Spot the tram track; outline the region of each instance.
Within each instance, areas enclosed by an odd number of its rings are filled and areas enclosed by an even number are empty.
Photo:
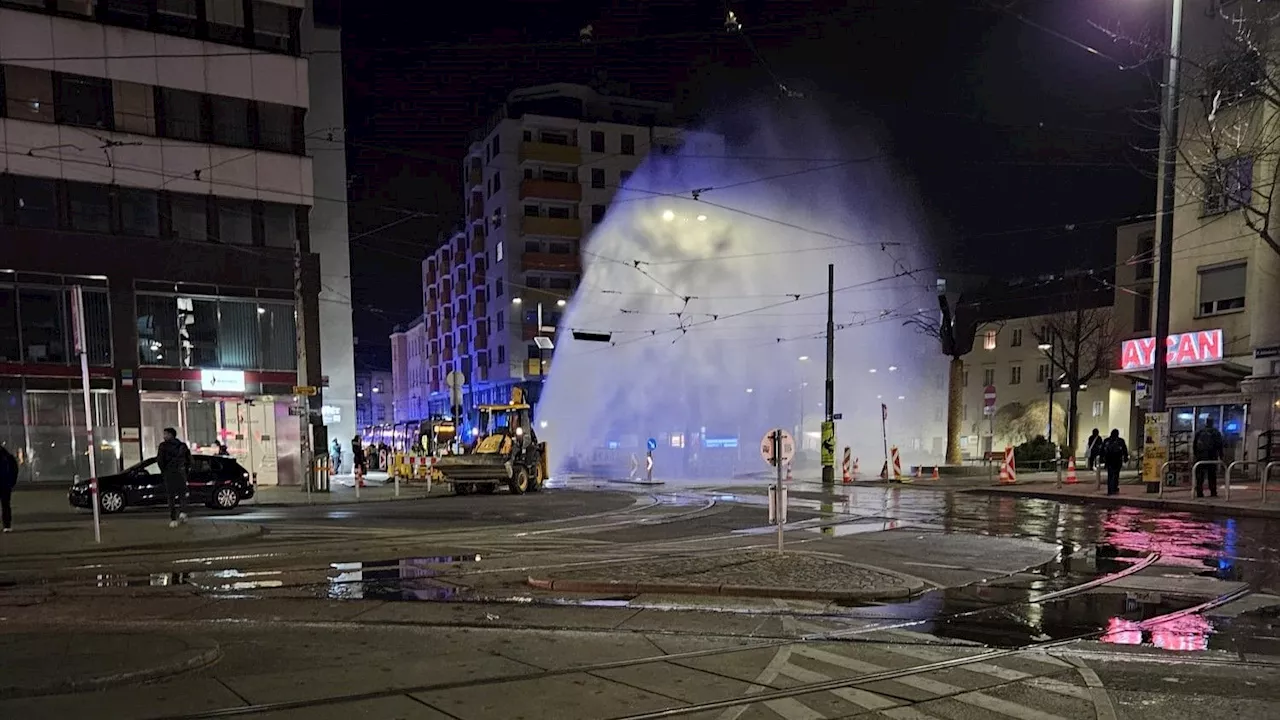
[[[925,619],[874,624],[862,627],[724,648],[712,648],[499,676],[348,694],[325,698],[246,705],[185,714],[165,716],[162,720],[194,720],[249,716],[253,714],[324,707],[424,693],[492,686],[507,683],[535,680],[580,673],[595,673],[658,663],[669,663],[765,649],[779,649],[789,646],[849,640],[857,636],[929,623],[942,623],[976,615],[1062,600],[1119,580],[1153,565],[1161,555],[1152,552],[1124,570],[1071,587],[1015,602],[1005,603]],[[1108,632],[1102,629],[1066,638],[983,652],[970,656],[926,663],[906,668],[798,685],[794,687],[650,712],[617,717],[610,720],[654,720],[736,707],[831,690],[835,690],[973,664],[1018,654],[1052,649],[1103,636]],[[1140,627],[1148,627],[1225,604],[1248,593],[1242,588],[1202,604],[1139,623]]]

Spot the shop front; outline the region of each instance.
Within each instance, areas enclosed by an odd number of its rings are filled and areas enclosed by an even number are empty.
[[[154,457],[165,427],[173,427],[195,454],[216,454],[220,443],[226,445],[229,453],[254,474],[259,485],[300,486],[304,477],[301,453],[302,418],[293,413],[298,401],[294,396],[273,391],[273,384],[288,393],[282,383],[271,380],[289,380],[290,373],[260,373],[226,370],[180,371],[197,376],[198,380],[146,378],[152,369],[143,369],[139,396],[141,407],[140,445],[142,458]]]
[[[1168,390],[1166,405],[1169,411],[1168,459],[1178,464],[1177,475],[1188,476],[1195,433],[1211,422],[1222,433],[1225,443],[1224,458],[1226,462],[1255,460],[1257,456],[1252,440],[1260,435],[1251,414],[1251,396],[1246,393],[1242,384],[1252,371],[1247,357],[1225,356],[1222,329],[1212,329],[1169,335],[1167,344]],[[1126,340],[1121,346],[1121,373],[1149,388],[1155,345],[1155,338]],[[1139,412],[1145,414],[1150,408],[1150,399],[1139,392],[1137,403]],[[1131,442],[1131,447],[1142,447]]]

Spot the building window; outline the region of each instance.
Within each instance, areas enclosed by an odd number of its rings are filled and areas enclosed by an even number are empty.
[[[157,24],[163,30],[189,35],[195,35],[198,19],[197,0],[156,0]]]
[[[1199,297],[1199,314],[1203,316],[1227,312],[1244,308],[1245,302],[1247,275],[1247,265],[1242,263],[1225,266],[1198,269]]]
[[[499,310],[496,315],[496,330],[501,331],[505,330],[505,311]]]
[[[55,86],[57,101],[55,114],[59,123],[71,125],[104,129],[110,127],[113,120],[111,84],[109,80],[75,75],[60,74],[56,79]]]
[[[205,0],[206,17],[208,24],[208,31],[210,40],[232,43],[243,43],[245,39],[245,26],[244,5],[242,0]]]
[[[138,28],[146,29],[149,22],[151,0],[110,0],[107,6],[107,15],[112,21]]]
[[[1134,308],[1133,328],[1134,332],[1149,332],[1151,328],[1152,294],[1150,290],[1144,290],[1137,293],[1135,297]]]
[[[994,350],[997,345],[997,330],[987,330],[984,334],[983,346],[985,350]]]
[[[202,196],[173,194],[170,198],[169,205],[169,217],[171,225],[171,235],[174,239],[183,240],[204,241],[208,239],[208,206],[206,198]]]
[[[502,297],[504,293],[504,282],[502,278],[497,278],[495,281],[495,297]]]
[[[621,155],[636,155],[635,139],[635,135],[625,133],[621,135]]]
[[[1139,238],[1134,260],[1135,268],[1135,278],[1140,280],[1153,278],[1154,264],[1154,235],[1146,234]]]
[[[299,116],[299,110],[291,106],[261,102],[258,105],[258,143],[265,149],[289,153],[298,153],[302,149]]]
[[[1205,169],[1203,211],[1205,215],[1219,214],[1243,207],[1251,203],[1253,175],[1253,158],[1248,156],[1234,158],[1209,165]]]
[[[593,224],[598,224],[602,223],[605,217],[606,210],[606,206],[602,204],[593,204],[591,208],[591,220]]]
[[[499,345],[497,351],[497,363],[502,364],[506,362],[505,345]]]
[[[19,337],[16,298],[16,290],[11,286],[0,286],[0,361],[7,362],[21,362],[21,345]]]
[[[162,115],[164,120],[164,137],[197,142],[202,142],[205,137],[203,117],[203,97],[197,93],[169,88],[161,88]]]
[[[492,181],[492,192],[495,193],[501,190],[501,172],[495,172]]]
[[[1049,371],[1050,367],[1048,363],[1043,363],[1038,365],[1037,372],[1037,383],[1042,384],[1046,382],[1049,376]]]
[[[116,131],[150,135],[156,135],[155,110],[155,96],[153,88],[149,86],[125,81],[112,81],[112,101],[114,116],[114,127]]]
[[[69,358],[66,329],[64,319],[68,316],[63,302],[64,294],[61,290],[37,288],[19,288],[19,308],[20,332],[23,345],[23,357],[26,362],[67,362]]]
[[[504,258],[504,243],[502,240],[498,240],[495,244],[495,252],[496,262],[501,262]]]
[[[591,131],[590,136],[590,148],[592,152],[601,153],[605,153],[605,133],[602,131]]]
[[[242,245],[253,245],[253,210],[251,201],[219,198],[217,202],[218,234],[219,241],[225,244]]]
[[[51,229],[56,228],[58,220],[56,182],[48,179],[19,176],[14,176],[12,180],[13,184],[13,204],[14,220],[17,225],[25,227]]]
[[[264,244],[268,247],[291,249],[295,247],[298,238],[297,233],[297,214],[295,206],[272,203],[264,203],[263,208],[263,218]]]
[[[284,52],[291,52],[295,50],[294,38],[297,34],[297,20],[293,10],[287,7],[273,3],[255,1],[252,4],[254,35],[254,43],[256,47]]]
[[[209,96],[211,126],[211,138],[213,143],[239,147],[251,145],[249,111],[249,100],[222,96]]]
[[[1012,330],[1011,347],[1021,347],[1023,334],[1021,328],[1016,328]]]
[[[962,376],[961,387],[969,387],[969,373],[968,369],[962,370]]]
[[[74,14],[88,17],[92,17],[95,13],[96,0],[57,0],[56,7],[59,12]]]
[[[1092,402],[1092,417],[1097,418],[1103,416],[1104,412],[1104,402],[1099,400]]]
[[[500,134],[495,134],[492,140],[491,144],[492,152],[492,156],[495,158],[499,156],[501,152]]]
[[[158,202],[158,196],[156,191],[121,187],[116,189],[116,196],[119,207],[120,229],[123,234],[147,237],[158,237],[160,233]]]
[[[20,66],[8,65],[4,67],[4,84],[7,117],[24,120],[51,123],[55,122],[54,95],[52,76],[50,71]]]
[[[1010,385],[1017,385],[1021,384],[1022,376],[1022,367],[1014,365],[1010,369]]]
[[[529,205],[527,204],[523,206],[523,213],[525,217],[539,217],[539,207],[536,205]]]
[[[597,189],[604,189],[606,186],[606,179],[605,170],[601,168],[591,168],[591,187]]]
[[[984,387],[995,385],[995,368],[983,368],[983,383]]]
[[[86,232],[111,233],[111,198],[107,186],[79,183],[68,183],[66,188],[68,205],[67,219],[70,229]]]

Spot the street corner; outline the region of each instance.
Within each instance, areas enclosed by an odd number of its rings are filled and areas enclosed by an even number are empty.
[[[84,692],[150,682],[211,665],[221,658],[221,646],[215,641],[204,637],[149,633],[109,632],[79,632],[73,637],[57,630],[25,628],[0,632],[0,657],[5,657],[4,672],[0,674],[0,702],[62,694]]]
[[[677,557],[613,564],[607,568],[550,573],[528,577],[526,582],[532,588],[543,591],[594,594],[604,593],[619,594],[705,595],[807,600],[854,601],[905,600],[925,590],[928,583],[918,578],[890,570],[803,552],[780,553],[758,551],[696,557]]]
[[[85,553],[106,550],[124,550],[231,543],[256,537],[264,533],[261,525],[219,518],[194,517],[179,527],[169,527],[168,520],[160,516],[148,517],[124,517],[104,519],[101,525],[101,543],[95,540],[92,521],[48,523],[38,523],[26,526],[16,525],[13,533],[6,533],[0,540],[0,559],[14,559],[32,556],[44,556]]]

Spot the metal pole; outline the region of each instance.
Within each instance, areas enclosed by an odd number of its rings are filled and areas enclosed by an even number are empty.
[[[783,553],[784,547],[785,498],[783,488],[782,435],[782,428],[775,428],[773,435],[773,456],[776,469],[776,483],[774,487],[776,512],[778,552]]]
[[[254,447],[254,440],[252,420],[252,411],[253,407],[251,399],[246,398],[244,402],[247,428],[247,435],[248,457],[251,483],[256,497],[258,489],[257,482],[257,468],[255,460]]]
[[[80,362],[88,457],[94,525],[95,543],[101,543],[101,535],[98,479],[95,454],[96,446],[93,421],[88,364],[86,334],[84,319],[83,293],[81,286],[73,286],[71,290],[75,346]]]
[[[1048,439],[1053,443],[1053,428],[1054,406],[1054,395],[1056,383],[1054,379],[1054,374],[1052,371],[1052,361],[1050,364],[1050,375],[1048,379],[1048,400],[1049,404],[1048,411]]]
[[[835,479],[834,470],[834,296],[834,264],[828,264],[828,280],[826,338],[826,363],[824,425],[823,431],[824,451],[822,471],[822,483],[827,484],[834,484]],[[826,452],[827,439],[830,438],[830,452]]]
[[[887,407],[882,403],[882,435],[884,455],[885,480],[889,480],[892,476],[891,468],[889,466],[889,448],[887,440]]]
[[[1166,412],[1167,386],[1167,343],[1170,322],[1171,272],[1173,241],[1174,210],[1176,199],[1176,179],[1179,124],[1179,91],[1181,24],[1184,0],[1172,0],[1167,75],[1164,91],[1160,137],[1161,179],[1161,199],[1157,257],[1158,275],[1156,286],[1155,338],[1151,393],[1152,399],[1151,412]]]
[[[544,351],[542,345],[537,343],[538,353],[538,396],[531,405],[540,403],[541,395],[543,388],[544,376]],[[543,316],[543,303],[537,302],[537,322],[536,335],[540,336],[542,334]]]

